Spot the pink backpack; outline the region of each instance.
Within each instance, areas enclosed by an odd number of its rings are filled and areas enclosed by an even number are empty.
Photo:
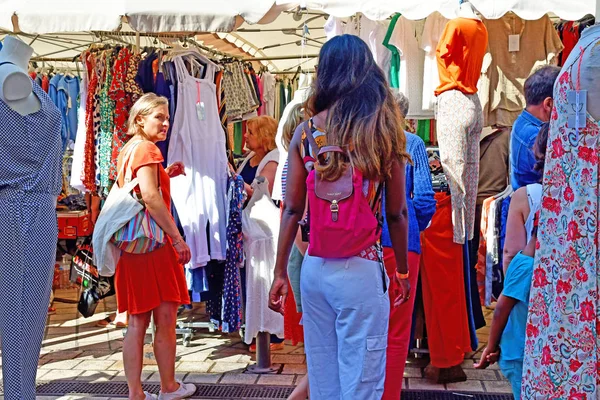
[[[307,217],[308,222],[304,221],[309,227],[309,255],[324,258],[347,258],[355,256],[377,243],[380,225],[375,212],[369,205],[367,198],[363,194],[363,174],[350,165],[343,175],[335,181],[326,181],[318,177],[315,169],[310,171],[306,181],[309,213]],[[325,146],[319,149],[307,121],[304,128],[306,137],[319,163],[326,154],[334,152],[345,153],[339,146]],[[378,204],[383,184],[379,184],[374,205]],[[310,154],[306,147],[306,155]]]

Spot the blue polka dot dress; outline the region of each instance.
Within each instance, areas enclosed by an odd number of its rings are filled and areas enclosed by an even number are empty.
[[[55,205],[62,186],[61,173],[61,115],[48,96],[37,84],[33,83],[33,91],[41,103],[41,110],[22,117],[0,99],[0,217],[0,308],[0,335],[2,346],[2,365],[5,400],[35,400],[35,381],[39,354],[44,332],[51,287],[58,232]]]
[[[239,266],[243,261],[244,256],[243,251],[242,216],[244,202],[245,198],[244,194],[244,181],[241,175],[229,180],[228,196],[230,203],[229,216],[227,230],[227,254],[224,273],[223,304],[222,321],[222,330],[226,333],[236,332],[240,330],[242,323],[242,312],[241,283]]]

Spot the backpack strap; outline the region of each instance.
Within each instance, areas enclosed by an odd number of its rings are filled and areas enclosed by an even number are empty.
[[[315,160],[317,158],[321,150],[318,145],[313,135],[313,134],[309,121],[306,121],[302,124],[304,125],[303,130],[311,149],[315,156]],[[305,154],[305,156],[309,156],[311,154]]]
[[[383,220],[384,216],[382,214],[382,199],[383,191],[385,184],[383,181],[379,183],[375,196],[372,206],[372,211],[378,223],[377,232],[378,237],[383,227]]]

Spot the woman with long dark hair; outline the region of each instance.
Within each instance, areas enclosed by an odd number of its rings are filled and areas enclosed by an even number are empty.
[[[377,66],[367,45],[358,36],[342,35],[327,42],[321,49],[317,74],[307,106],[308,113],[312,118],[298,127],[290,145],[285,207],[280,232],[275,276],[270,295],[270,308],[282,313],[288,291],[287,264],[299,223],[304,214],[307,195],[307,178],[313,166],[319,179],[335,183],[352,166],[364,179],[362,195],[377,214],[380,185],[385,185],[386,215],[396,262],[394,307],[407,301],[410,291],[407,261],[407,211],[405,189],[405,163],[409,158],[405,151],[405,137],[401,129],[402,118],[381,69]],[[383,392],[390,300],[387,291],[389,280],[382,265],[379,242],[375,240],[353,257],[340,258],[333,255],[329,258],[316,257],[310,250],[316,242],[311,241],[302,268],[301,285],[303,317],[311,399],[332,399],[337,398],[370,399],[381,398]],[[307,135],[311,135],[318,146],[338,146],[342,151],[329,154],[325,162],[312,151]],[[344,242],[351,239],[350,235],[344,238],[335,238]],[[359,214],[358,218],[371,218],[365,214]],[[311,227],[320,222],[311,220]]]

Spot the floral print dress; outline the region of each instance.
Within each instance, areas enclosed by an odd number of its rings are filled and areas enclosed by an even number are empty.
[[[568,110],[567,91],[574,90],[577,84],[579,59],[587,52],[591,52],[600,39],[598,30],[590,46],[574,52],[562,69],[554,89],[554,109],[551,119],[543,185],[542,206],[527,325],[521,398],[526,399],[600,399],[599,367],[600,363],[598,328],[600,328],[598,309],[600,303],[599,247],[598,243],[599,171],[599,144],[600,124],[588,114],[585,128],[578,131],[568,125]]]

